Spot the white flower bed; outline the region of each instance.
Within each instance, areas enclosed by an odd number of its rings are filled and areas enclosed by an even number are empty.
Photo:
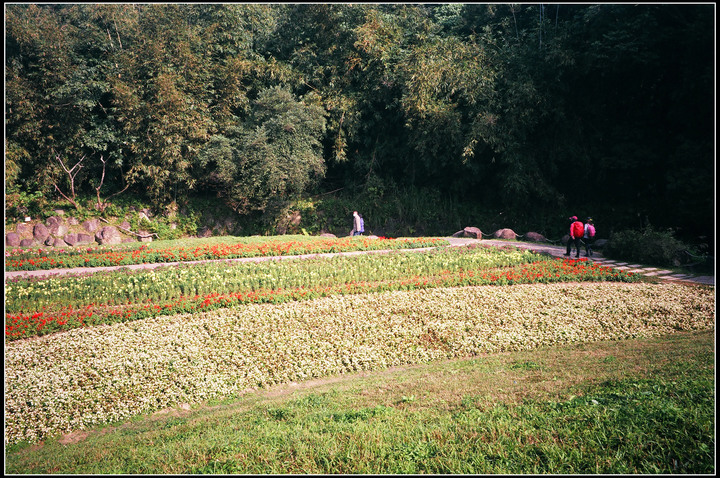
[[[123,419],[175,405],[238,395],[254,387],[343,373],[491,352],[528,349],[559,344],[653,336],[680,330],[714,329],[715,304],[714,289],[665,284],[585,283],[446,288],[331,297],[278,305],[264,304],[197,314],[186,314],[77,330],[5,344],[5,443],[35,442],[47,436]]]

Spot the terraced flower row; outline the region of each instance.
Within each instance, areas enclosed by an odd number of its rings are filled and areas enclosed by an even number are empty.
[[[59,268],[100,267],[136,264],[242,258],[251,257],[297,255],[376,250],[391,250],[413,248],[434,247],[449,244],[445,238],[387,238],[350,237],[346,238],[326,238],[309,241],[297,241],[227,244],[210,244],[193,247],[177,247],[159,248],[143,245],[136,249],[109,250],[94,248],[71,250],[60,252],[39,249],[27,250],[14,250],[6,253],[5,265],[6,271],[33,270],[43,270]]]
[[[570,281],[638,281],[639,276],[592,264],[584,260],[560,260],[545,258],[528,251],[487,248],[454,248],[425,253],[397,253],[360,257],[344,257],[320,260],[286,261],[240,264],[217,264],[157,269],[152,271],[31,280],[17,280],[5,284],[6,310],[6,340],[13,340],[86,326],[137,320],[143,318],[265,302],[278,303],[334,295],[410,289],[493,284],[497,285]]]
[[[658,335],[678,330],[713,329],[715,305],[713,288],[665,284],[609,282],[519,284],[509,287],[486,286],[444,287],[354,295],[342,295],[278,304],[250,304],[243,307],[174,315],[80,329],[30,340],[8,342],[5,347],[5,443],[35,442],[47,436],[77,430],[183,404],[236,396],[256,387],[329,375],[501,351],[518,350],[572,343]]]

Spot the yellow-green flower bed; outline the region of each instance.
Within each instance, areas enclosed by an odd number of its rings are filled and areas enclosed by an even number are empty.
[[[5,285],[5,301],[6,311],[5,332],[6,340],[16,340],[80,327],[129,321],[161,315],[169,315],[263,302],[277,303],[295,300],[306,300],[322,296],[422,288],[580,281],[639,281],[640,276],[580,260],[559,260],[520,250],[499,250],[495,248],[452,248],[420,253],[395,252],[390,254],[298,261],[278,261],[244,264],[216,264],[166,268],[139,272],[118,272],[82,276],[8,281]]]
[[[519,284],[511,287],[483,286],[427,289],[325,297],[307,301],[278,304],[255,304],[201,313],[175,315],[79,329],[5,344],[5,397],[6,443],[34,442],[46,436],[84,428],[175,405],[238,395],[254,387],[362,370],[376,370],[395,365],[561,344],[657,335],[679,330],[714,329],[714,288],[665,284],[601,282],[591,283]]]

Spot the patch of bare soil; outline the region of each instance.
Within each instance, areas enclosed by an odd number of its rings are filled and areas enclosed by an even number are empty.
[[[63,445],[68,445],[80,442],[84,440],[89,436],[89,432],[80,430],[81,431],[74,431],[64,435],[57,441]]]
[[[189,415],[192,408],[190,404],[184,403],[178,406],[178,408],[171,407],[163,409],[153,413],[150,418],[150,419],[154,421],[160,419],[168,417],[168,416],[177,418]]]

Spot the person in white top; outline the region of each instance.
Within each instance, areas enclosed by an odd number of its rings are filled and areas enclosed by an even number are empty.
[[[595,233],[596,233],[593,220],[591,217],[588,217],[584,226],[584,230],[583,241],[585,244],[586,256],[593,256],[592,245],[593,240],[594,242]]]
[[[354,236],[361,235],[362,231],[361,218],[357,211],[353,211],[353,228],[350,235]]]

